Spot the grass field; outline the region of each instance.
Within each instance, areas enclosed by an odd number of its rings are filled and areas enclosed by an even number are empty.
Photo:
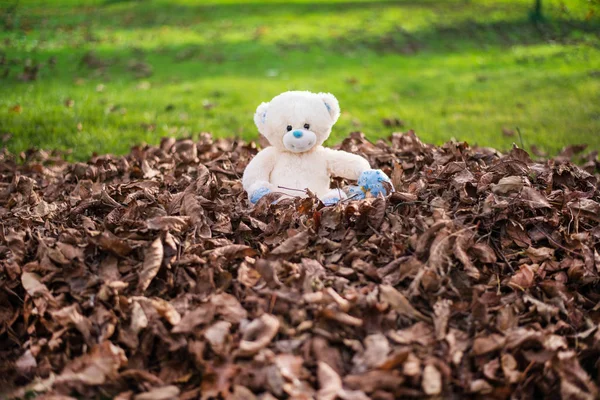
[[[596,0],[544,1],[545,22],[532,24],[528,16],[534,0],[358,1],[193,1],[189,0],[89,1],[61,0],[34,1],[1,0],[0,21],[0,134],[9,150],[17,152],[31,147],[72,150],[72,158],[83,159],[93,153],[125,153],[134,143],[157,143],[162,136],[193,136],[207,131],[219,136],[258,137],[251,117],[258,104],[285,90],[298,89],[333,92],[339,99],[344,113],[334,128],[332,142],[358,129],[372,138],[386,137],[393,131],[413,129],[426,141],[440,143],[452,138],[503,149],[520,140],[515,133],[518,126],[526,149],[534,145],[552,154],[566,144],[585,143],[600,150],[600,6]],[[404,126],[389,126],[382,120],[398,118]]]

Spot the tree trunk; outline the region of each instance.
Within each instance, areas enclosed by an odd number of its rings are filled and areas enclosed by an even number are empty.
[[[533,9],[530,14],[530,19],[534,22],[538,22],[543,20],[542,9],[542,0],[535,0],[535,4]]]

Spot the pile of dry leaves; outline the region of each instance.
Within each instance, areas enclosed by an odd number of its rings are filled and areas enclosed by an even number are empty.
[[[339,147],[368,157],[373,165],[389,173],[398,191],[389,197],[348,202],[326,208],[313,196],[272,203],[278,194],[269,194],[251,209],[239,181],[245,166],[257,150],[255,144],[201,136],[199,141],[164,139],[159,147],[135,147],[127,157],[100,156],[85,163],[69,163],[42,151],[26,153],[19,162],[9,154],[0,153],[0,375],[5,396],[23,398],[43,393],[47,398],[188,399],[394,399],[408,397],[556,398],[589,400],[599,397],[600,321],[600,197],[597,153],[579,158],[581,168],[569,162],[576,148],[569,148],[553,160],[533,162],[525,151],[515,148],[505,156],[489,149],[471,149],[464,143],[449,143],[441,147],[425,145],[411,131],[374,144],[354,133]]]

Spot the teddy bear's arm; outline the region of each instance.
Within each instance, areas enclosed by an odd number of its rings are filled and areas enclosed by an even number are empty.
[[[270,181],[270,175],[274,167],[277,156],[277,149],[273,147],[267,147],[258,153],[250,162],[244,171],[242,182],[243,187],[250,197],[252,197],[253,193],[259,189],[264,188],[268,189],[272,191],[274,188]]]
[[[363,172],[371,169],[369,162],[363,157],[343,151],[324,148],[324,153],[327,160],[328,170],[330,174],[334,176],[352,180],[357,180]]]

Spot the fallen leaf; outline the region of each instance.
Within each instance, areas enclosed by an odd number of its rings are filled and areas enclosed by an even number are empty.
[[[339,375],[327,364],[323,362],[319,362],[318,365],[318,371],[317,371],[320,388],[317,394],[317,400],[335,400],[342,389],[342,381]]]
[[[158,388],[154,388],[147,392],[138,394],[134,396],[134,400],[170,400],[177,399],[180,393],[180,390],[177,386],[171,385]]]
[[[554,250],[550,248],[544,247],[536,248],[530,247],[525,250],[525,252],[533,263],[540,263],[544,261],[552,258],[554,254]]]
[[[210,326],[205,330],[204,335],[205,339],[209,342],[213,351],[218,354],[223,354],[228,335],[232,324],[226,321],[219,321],[214,324]]]
[[[440,372],[434,365],[429,364],[424,367],[422,382],[423,391],[428,395],[439,395],[442,390],[442,377]]]
[[[286,240],[271,252],[271,254],[276,255],[285,255],[295,253],[301,250],[305,249],[309,242],[310,238],[308,231],[303,231]]]
[[[240,322],[243,319],[247,318],[247,312],[241,305],[237,299],[233,296],[226,293],[220,293],[222,294],[213,295],[210,300],[211,304],[215,305],[215,312],[222,316],[224,320],[236,324]]]
[[[188,311],[182,318],[181,320],[172,330],[173,333],[189,333],[193,331],[198,325],[206,324],[210,322],[214,317],[215,311],[215,307],[210,306],[206,305],[203,305],[195,309]],[[245,313],[241,312],[239,313],[245,315]]]
[[[530,265],[525,264],[521,266],[519,270],[511,278],[509,284],[515,288],[523,290],[529,288],[533,285],[534,277],[534,273]]]
[[[259,318],[255,319],[246,326],[243,331],[243,335],[239,345],[239,354],[243,356],[247,356],[255,354],[262,349],[270,344],[271,340],[275,337],[279,329],[280,324],[277,318],[268,314],[264,314]]]
[[[141,292],[145,292],[148,287],[158,272],[162,263],[164,254],[163,247],[161,240],[158,238],[152,242],[152,243],[146,252],[144,260],[140,274],[138,286]]]
[[[109,341],[105,341],[93,347],[89,353],[75,359],[68,365],[65,368],[57,378],[55,384],[60,386],[64,385],[70,387],[92,386],[101,385],[108,379],[115,379],[119,369],[126,364],[127,359],[123,350]]]
[[[23,272],[21,276],[21,282],[23,287],[27,292],[30,296],[34,297],[39,296],[51,296],[51,295],[48,289],[44,284],[40,282],[40,276],[34,273]]]
[[[407,316],[429,322],[430,318],[424,315],[413,307],[410,303],[408,299],[398,291],[392,287],[387,285],[379,285],[381,300],[388,303],[395,310],[399,313],[403,314]]]
[[[498,183],[492,186],[492,192],[498,194],[507,194],[511,192],[520,192],[524,185],[521,177],[517,176],[508,176],[510,177],[505,177],[501,179]]]
[[[37,367],[37,363],[35,358],[31,352],[31,350],[27,350],[22,356],[17,359],[15,365],[20,374],[27,374],[33,371]]]
[[[496,351],[500,349],[504,346],[505,342],[505,338],[501,335],[497,334],[491,334],[488,336],[483,336],[475,338],[472,351],[476,355],[480,355]]]
[[[90,345],[92,344],[92,337],[91,333],[92,325],[89,319],[85,318],[79,311],[79,307],[76,303],[58,310],[52,312],[52,318],[59,324],[66,327],[73,326],[82,334],[86,342]]]
[[[147,223],[148,229],[159,230],[167,230],[180,231],[188,225],[188,219],[184,217],[172,216],[163,216],[159,217],[155,217],[148,220]]]
[[[387,339],[383,334],[379,333],[377,334],[369,335],[364,339],[365,348],[363,353],[355,355],[353,362],[355,366],[355,371],[359,371],[363,372],[369,369],[378,367],[386,361],[386,358],[391,349]]]

